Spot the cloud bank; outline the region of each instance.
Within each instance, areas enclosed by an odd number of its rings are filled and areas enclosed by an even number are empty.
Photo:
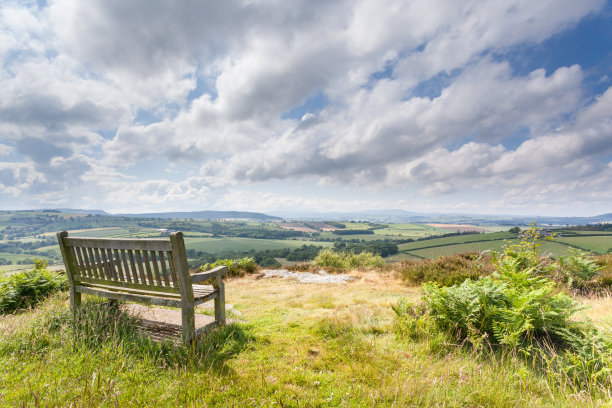
[[[8,1],[0,4],[0,202],[4,209],[62,206],[98,208],[114,211],[233,209],[265,211],[300,208],[341,210],[396,207],[405,209],[527,213],[588,214],[610,210],[612,170],[612,94],[607,77],[600,77],[597,90],[587,87],[594,70],[585,68],[580,55],[571,63],[548,68],[521,60],[523,48],[538,49],[546,56],[546,42],[559,37],[588,19],[609,15],[609,8],[603,0],[565,1],[389,1],[382,7],[378,1],[185,1],[181,2],[97,0],[85,3],[74,0],[57,0],[46,3]]]

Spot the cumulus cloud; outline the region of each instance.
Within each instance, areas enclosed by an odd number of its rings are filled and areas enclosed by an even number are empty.
[[[271,180],[304,180],[314,188],[328,186],[387,191],[405,189],[432,197],[454,197],[462,191],[497,191],[497,208],[524,208],[502,191],[518,193],[527,184],[535,198],[556,197],[591,188],[600,193],[609,168],[605,156],[610,152],[612,89],[595,98],[584,89],[585,70],[577,63],[547,71],[541,67],[519,75],[507,60],[516,47],[540,43],[602,9],[606,1],[511,0],[465,3],[448,0],[389,1],[382,8],[377,0],[341,1],[187,1],[173,3],[161,0],[113,1],[54,0],[43,6],[35,2],[0,5],[0,156],[12,158],[0,164],[1,189],[30,203],[72,202],[121,208],[187,208],[180,203],[194,203],[193,209],[253,203],[241,189],[242,184],[257,183],[264,189]],[[275,199],[287,206],[319,204],[263,191],[257,200],[272,208]],[[176,166],[189,169],[180,180],[170,169]],[[438,91],[422,92],[427,83]],[[150,165],[150,172],[133,170]]]

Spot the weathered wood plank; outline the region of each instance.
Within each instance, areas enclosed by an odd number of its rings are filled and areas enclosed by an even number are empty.
[[[169,277],[163,253],[163,251],[159,251],[158,254],[158,259],[161,266],[161,273],[163,277],[165,285],[166,286],[171,286]]]
[[[175,270],[178,281],[181,294],[181,309],[183,334],[182,339],[184,344],[188,344],[192,343],[195,337],[194,297],[191,279],[189,273],[183,237],[182,232],[174,232],[170,234],[170,243],[172,248],[173,264],[173,269]]]
[[[111,272],[111,274],[115,280],[119,280],[115,265],[115,261],[113,257],[112,249],[108,249],[105,251],[107,255],[107,261],[109,269]]]
[[[125,249],[140,250],[171,251],[170,241],[158,239],[118,239],[96,238],[85,238],[71,237],[66,239],[66,246],[76,246],[97,248],[104,249]]]
[[[227,271],[227,266],[222,265],[214,268],[208,271],[194,274],[191,275],[192,283],[196,283],[215,278],[218,276],[222,277]]]
[[[132,250],[128,250],[128,253],[130,261],[131,269],[133,280],[135,282],[141,282],[140,278],[139,280],[137,269],[135,265],[134,255]]]
[[[163,285],[161,278],[156,256],[155,251],[150,251],[150,260],[152,264],[155,277],[158,285],[161,286]]]
[[[71,253],[68,250],[65,242],[68,236],[68,231],[57,232],[58,242],[66,270],[66,274],[68,278],[69,284],[70,306],[73,317],[75,320],[77,309],[81,303],[81,293],[75,291],[75,283],[79,283],[74,278],[74,265]]]
[[[124,281],[128,280],[124,277],[124,274],[122,268],[121,260],[119,252],[116,248],[113,251],[114,255],[114,259],[115,267],[119,277],[120,281]]]
[[[107,278],[111,280],[116,280],[116,278],[111,270],[110,265],[110,264],[107,258],[107,254],[105,249],[100,249],[100,251],[102,262],[102,267],[106,272]]]
[[[157,293],[161,296],[180,297],[180,292],[174,288],[159,286],[153,286],[144,284],[116,281],[102,280],[93,278],[83,277],[81,280],[82,284],[86,284],[90,286],[94,285],[100,287],[116,288],[116,290],[148,291],[150,295]]]
[[[97,269],[95,265],[95,260],[94,253],[92,248],[87,248],[88,259],[90,260],[91,269],[93,273],[93,277],[97,277],[100,278],[104,275],[99,274]]]
[[[150,263],[148,253],[148,251],[142,251],[143,255],[143,263],[145,267],[149,284],[151,285],[155,285],[155,282],[153,277]]]
[[[93,272],[90,265],[87,253],[86,248],[76,247],[77,250],[81,255],[82,260],[81,261],[83,265],[87,272],[87,276],[93,277]]]
[[[101,276],[102,277],[106,279],[110,279],[110,277],[107,273],[107,271],[103,264],[99,249],[97,248],[93,248],[94,253],[95,255],[95,259],[96,267],[98,270]]]
[[[120,250],[120,256],[122,260],[126,278],[128,282],[132,282],[132,279],[130,270],[128,264],[126,252],[124,249]]]
[[[161,306],[174,307],[179,308],[181,305],[181,301],[172,299],[159,297],[117,292],[113,292],[106,290],[102,290],[84,286],[75,286],[75,292],[81,293],[103,297],[111,299],[117,299]]]
[[[147,283],[146,277],[143,266],[141,254],[139,250],[136,250],[135,253],[136,263],[138,268],[140,279],[140,283]]]
[[[82,267],[79,262],[78,259],[75,248],[69,247],[74,264],[76,273],[79,275],[84,275],[84,271],[83,271]]]
[[[178,281],[174,264],[174,259],[172,253],[173,252],[167,252],[169,264],[170,271],[172,278],[174,287],[178,287]]]

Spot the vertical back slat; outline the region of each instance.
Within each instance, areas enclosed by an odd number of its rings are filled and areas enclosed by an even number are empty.
[[[108,279],[113,280],[115,280],[112,272],[110,266],[109,261],[107,255],[107,251],[101,247],[100,252],[102,260],[102,265],[104,269],[106,272]]]
[[[102,276],[98,273],[98,269],[96,267],[96,262],[94,254],[92,248],[87,248],[88,259],[90,260],[91,268],[94,277],[97,278],[101,278]]]
[[[118,276],[114,260],[113,253],[111,249],[107,249],[106,251],[108,259],[108,264],[112,275],[115,280],[118,280]]]
[[[85,276],[82,269],[82,266],[79,261],[74,247],[69,247],[73,260],[74,264],[76,268],[77,273],[82,276]]]
[[[158,285],[162,286],[162,283],[160,275],[159,268],[156,257],[155,251],[150,251],[151,257],[151,261],[153,266],[154,274],[156,278]]]
[[[115,268],[118,274],[119,279],[122,281],[126,281],[122,268],[121,259],[117,248],[113,250],[114,256],[114,260],[113,262],[115,266]]]
[[[128,250],[129,259],[130,259],[131,270],[134,281],[135,282],[140,283],[141,281],[138,276],[137,268],[136,268],[135,264],[134,255],[132,250]]]
[[[145,266],[149,284],[153,285],[155,284],[154,279],[152,273],[151,266],[149,260],[148,251],[144,250],[146,251],[142,251],[143,257],[143,262]]]
[[[74,249],[78,265],[82,275],[84,276],[88,276],[88,272],[86,267],[85,266],[79,247],[75,247]]]
[[[107,273],[107,271],[102,260],[102,258],[100,254],[100,250],[98,248],[94,248],[96,263],[98,270],[102,279],[110,279],[110,277]]]
[[[169,277],[164,258],[163,251],[158,251],[159,262],[161,266],[161,272],[166,286],[170,286],[169,280],[170,281]]]
[[[147,283],[142,262],[142,258],[139,250],[135,250],[136,261],[141,280],[140,283],[145,284]],[[153,282],[148,282],[151,283]]]
[[[79,247],[78,249],[80,253],[81,252],[84,265],[88,272],[88,276],[93,277],[94,277],[93,273],[88,257],[87,253],[86,248],[81,248]]]
[[[125,271],[125,275],[128,281],[128,282],[132,282],[131,273],[128,265],[126,252],[122,249],[120,252],[120,256],[123,263],[124,271]]]
[[[178,289],[178,282],[176,272],[174,266],[174,261],[172,252],[167,252],[169,265],[173,281],[173,286]]]

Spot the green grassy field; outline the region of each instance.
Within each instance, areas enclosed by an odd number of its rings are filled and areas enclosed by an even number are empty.
[[[465,243],[483,241],[490,241],[512,239],[516,237],[516,234],[512,234],[507,232],[494,232],[496,233],[476,234],[470,234],[439,238],[428,240],[400,244],[398,247],[400,251],[411,251],[423,248],[448,245],[455,245]]]
[[[382,235],[387,237],[417,238],[448,233],[450,231],[443,229],[430,226],[423,224],[411,224],[407,223],[401,224],[389,224],[390,227],[374,230],[375,235]]]
[[[185,240],[187,249],[193,249],[214,254],[227,251],[247,251],[252,249],[258,251],[270,249],[295,248],[305,245],[313,245],[328,247],[333,245],[329,242],[316,242],[304,240],[282,240],[260,239],[233,237],[209,238],[193,238],[187,237]]]
[[[443,255],[450,255],[458,253],[473,252],[481,252],[487,250],[501,251],[507,243],[516,243],[519,241],[515,239],[516,240],[501,240],[465,243],[454,245],[447,245],[435,247],[412,250],[407,252],[408,253],[423,258],[436,258]],[[567,252],[570,248],[566,245],[554,242],[545,242],[540,249],[542,254],[549,254],[556,258],[567,254]]]
[[[353,272],[354,281],[344,285],[303,285],[292,280],[243,278],[227,280],[226,299],[239,313],[232,316],[240,321],[206,336],[197,352],[173,359],[173,353],[145,345],[137,346],[133,339],[102,335],[94,341],[75,340],[69,321],[67,293],[53,297],[38,307],[18,314],[0,316],[0,406],[67,406],[90,407],[106,406],[173,407],[456,407],[583,407],[606,406],[606,396],[580,392],[558,383],[543,371],[535,370],[519,356],[496,354],[486,357],[475,356],[470,350],[452,344],[440,352],[433,341],[399,338],[395,331],[393,305],[403,298],[419,302],[419,288],[407,287],[393,273]],[[610,314],[609,303],[599,316]]]
[[[566,243],[570,245],[578,247],[587,251],[591,251],[596,252],[602,254],[606,253],[612,249],[612,235],[593,236],[585,235],[584,236],[574,237],[559,237],[554,240],[556,241]]]

